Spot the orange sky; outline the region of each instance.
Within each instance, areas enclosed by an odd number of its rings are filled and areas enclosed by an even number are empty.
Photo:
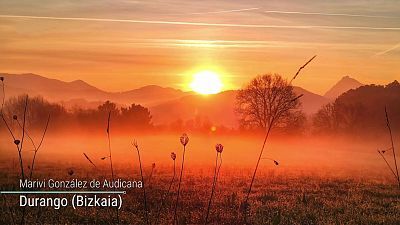
[[[316,93],[323,93],[344,75],[349,75],[364,83],[387,83],[400,77],[400,3],[393,1],[378,4],[362,1],[336,1],[332,3],[300,0],[291,2],[273,1],[187,1],[183,0],[167,1],[113,1],[109,0],[83,1],[47,0],[38,2],[33,0],[17,2],[0,0],[0,71],[12,73],[30,72],[67,81],[82,79],[99,88],[113,91],[126,90],[149,84],[174,87],[187,90],[191,75],[198,70],[217,70],[222,76],[226,89],[237,88],[256,75],[269,72],[282,74],[290,78],[304,62],[314,55],[318,56],[294,83]]]

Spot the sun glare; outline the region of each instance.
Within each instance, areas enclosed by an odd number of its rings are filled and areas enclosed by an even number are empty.
[[[202,71],[195,74],[191,83],[190,86],[192,90],[198,93],[206,95],[209,94],[215,94],[220,92],[221,90],[223,85],[217,73],[210,71]]]

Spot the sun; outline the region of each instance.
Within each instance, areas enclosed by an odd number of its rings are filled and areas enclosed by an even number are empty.
[[[205,70],[207,71],[201,71],[194,74],[192,82],[190,84],[191,89],[196,92],[202,94],[206,95],[211,94],[216,94],[220,92],[221,92],[223,85],[220,79],[218,74],[212,71],[211,71]]]

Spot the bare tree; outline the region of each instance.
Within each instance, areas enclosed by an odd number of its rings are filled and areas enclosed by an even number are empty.
[[[337,110],[337,104],[333,103],[329,103],[325,105],[314,115],[313,120],[313,124],[315,128],[318,132],[333,132],[337,130],[339,125],[338,115]]]
[[[293,88],[290,83],[285,80],[279,75],[275,75],[267,74],[268,75],[259,76],[252,80],[244,89],[240,90],[237,96],[237,108],[236,110],[240,117],[240,122],[243,127],[252,128],[256,127],[267,130],[263,143],[255,168],[249,188],[245,199],[241,206],[244,216],[244,221],[246,221],[246,215],[249,207],[248,202],[251,191],[260,162],[262,158],[267,140],[272,129],[280,123],[287,121],[287,119],[300,105],[299,99],[302,95],[296,97]]]
[[[361,127],[365,126],[363,119],[365,115],[365,108],[362,104],[358,103],[344,103],[340,97],[334,101],[336,102],[326,104],[314,115],[313,120],[313,124],[316,131],[321,133],[326,132],[331,133],[348,131],[346,132],[353,132]]]
[[[303,69],[317,56],[313,56],[312,58],[299,68],[294,77],[288,82],[279,75],[273,75],[269,74],[257,77],[251,81],[249,85],[238,93],[237,98],[237,112],[239,115],[242,126],[257,127],[266,129],[266,132],[262,147],[257,161],[248,192],[244,201],[241,206],[244,216],[244,221],[246,224],[246,213],[248,210],[248,202],[251,191],[260,162],[262,158],[267,140],[272,129],[278,124],[286,120],[300,105],[299,99],[303,95],[296,96],[291,85],[292,81],[296,79],[302,69]],[[278,165],[277,161],[271,160],[277,165]]]
[[[300,103],[297,98],[291,85],[279,75],[275,74],[275,75],[268,74],[266,75],[259,76],[254,79],[243,89],[239,91],[236,97],[237,103],[236,111],[239,117],[240,125],[245,128],[249,129],[260,128],[264,131],[272,126],[277,126],[289,118],[300,105]]]

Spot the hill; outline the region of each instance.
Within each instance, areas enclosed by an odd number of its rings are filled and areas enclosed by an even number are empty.
[[[363,84],[356,80],[348,76],[345,76],[340,80],[330,89],[324,94],[324,98],[325,97],[329,99],[335,99],[342,94],[349,90],[358,88],[359,87],[363,85]]]
[[[147,105],[151,105],[158,104],[165,101],[176,99],[189,94],[180,90],[167,87],[167,88],[154,85],[150,85],[124,92],[109,92],[101,90],[81,80],[77,80],[70,82],[66,82],[54,79],[50,79],[36,74],[4,74],[7,93],[7,96],[13,96],[27,93],[31,95],[40,95],[51,101],[56,102],[62,101],[67,102],[72,100],[81,99],[81,101],[73,101],[79,106],[85,106],[78,103],[84,104],[86,101],[91,104],[91,102],[103,102],[107,100],[113,101],[122,104],[128,104],[135,103]]]
[[[226,91],[218,94],[205,96],[201,95],[192,95],[183,97],[177,100],[166,102],[150,108],[153,116],[153,122],[159,124],[168,123],[180,119],[184,121],[197,118],[199,119],[208,120],[215,123],[215,125],[223,125],[229,127],[234,127],[238,125],[234,110],[236,94],[237,91],[232,90],[230,91]],[[299,87],[293,87],[297,95],[303,94],[304,95],[301,99],[302,105],[302,109],[306,114],[310,115],[317,112],[321,107],[323,105],[330,101],[322,96],[321,96],[308,91]]]
[[[101,90],[81,80],[66,82],[33,74],[5,74],[6,83],[7,96],[13,96],[27,93],[31,95],[40,95],[49,100],[55,102],[59,102],[68,108],[78,107],[83,108],[95,108],[103,102],[107,100],[113,101],[119,106],[128,105],[134,103],[149,107],[153,117],[153,122],[156,124],[170,123],[177,120],[182,120],[184,121],[196,119],[208,120],[220,125],[231,127],[237,126],[237,120],[235,116],[234,109],[236,94],[236,90],[225,91],[218,94],[205,96],[196,94],[192,92],[186,92],[168,87],[162,87],[155,85],[150,85],[135,89],[123,92],[109,92]],[[310,115],[318,111],[321,106],[329,102],[329,99],[306,90],[300,87],[294,87],[295,93],[304,95],[301,99],[302,105],[302,109],[306,114]]]

